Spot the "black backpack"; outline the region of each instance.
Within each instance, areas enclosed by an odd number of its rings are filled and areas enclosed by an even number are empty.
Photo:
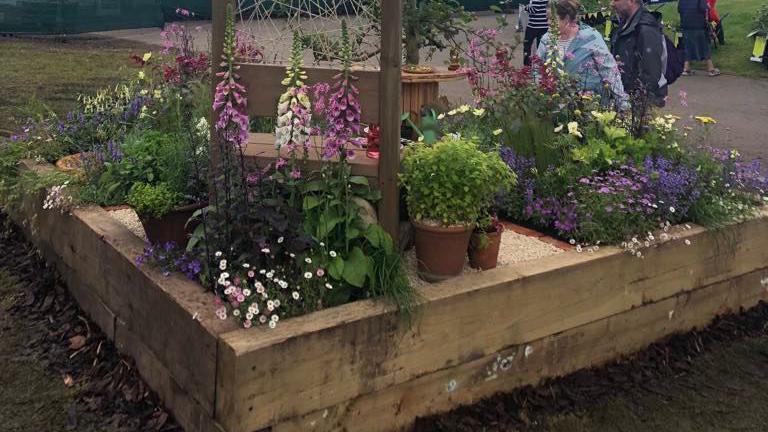
[[[674,45],[674,43],[662,32],[664,38],[664,42],[666,46],[667,60],[666,69],[664,74],[668,84],[672,84],[681,76],[684,69],[684,56],[682,50]]]
[[[684,55],[682,47],[676,47],[673,41],[669,39],[663,31],[661,23],[661,13],[656,11],[650,13],[652,14],[659,24],[659,30],[663,37],[665,46],[665,50],[667,54],[667,59],[666,68],[664,75],[668,85],[673,83],[681,76],[684,69]]]

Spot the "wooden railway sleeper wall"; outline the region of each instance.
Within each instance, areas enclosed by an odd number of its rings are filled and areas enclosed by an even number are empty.
[[[274,431],[379,431],[406,429],[416,417],[439,412],[503,391],[599,364],[633,352],[669,334],[703,326],[719,314],[754,305],[768,296],[768,211],[764,209],[758,217],[714,232],[698,227],[677,230],[678,239],[666,241],[647,251],[641,260],[610,246],[592,254],[570,252],[455,279],[421,289],[423,300],[412,326],[381,302],[362,301],[287,320],[275,329],[237,329],[234,322],[215,319],[212,293],[179,276],[164,277],[151,267],[136,268],[133,260],[143,249],[142,241],[100,208],[79,208],[69,215],[41,209],[42,196],[27,196],[19,214],[12,215],[50,261],[55,264],[77,301],[123,352],[135,358],[138,370],[188,432],[209,431],[250,432],[269,427]],[[29,165],[34,169],[47,169],[51,166]]]

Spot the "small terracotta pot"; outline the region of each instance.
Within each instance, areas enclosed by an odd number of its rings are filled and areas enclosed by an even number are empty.
[[[196,227],[197,223],[190,224],[186,226],[188,221],[194,212],[207,206],[207,203],[197,203],[176,208],[159,219],[147,216],[140,216],[140,220],[145,231],[148,239],[151,243],[158,243],[175,242],[180,248],[185,248],[189,238]]]
[[[502,234],[504,230],[504,226],[499,224],[495,232],[489,232],[474,231],[471,236],[468,250],[469,262],[472,268],[483,270],[488,270],[496,267],[498,262],[498,257]],[[481,238],[485,235],[485,239]]]
[[[92,152],[83,152],[65,156],[56,161],[55,166],[61,171],[71,174],[76,177],[81,177],[85,175],[85,171],[84,167],[85,163],[85,159],[93,157],[94,153]]]
[[[472,230],[471,226],[455,226],[447,227],[426,225],[412,220],[415,233],[415,244],[418,263],[418,273],[421,278],[430,282],[441,281],[459,275],[463,269],[469,240]]]

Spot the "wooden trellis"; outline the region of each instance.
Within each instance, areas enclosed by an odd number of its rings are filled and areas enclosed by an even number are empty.
[[[367,123],[377,123],[381,126],[380,155],[378,160],[367,158],[363,152],[351,162],[353,173],[375,178],[382,195],[378,211],[380,223],[394,239],[398,239],[399,215],[399,201],[397,179],[400,161],[401,68],[402,64],[402,0],[381,0],[381,24],[380,65],[378,69],[370,68],[355,70],[359,87],[363,121]],[[276,102],[285,89],[281,82],[285,73],[285,66],[262,64],[238,63],[241,82],[247,89],[248,101],[248,114],[254,116],[275,117],[277,109]],[[213,0],[212,23],[212,60],[214,71],[218,73],[225,31],[227,4],[234,0]],[[270,134],[251,134],[245,153],[250,157],[263,160],[275,159],[278,155],[274,147],[274,136]],[[306,83],[328,82],[339,71],[331,68],[305,67],[309,79]],[[217,157],[216,145],[212,145],[211,152],[213,162]]]

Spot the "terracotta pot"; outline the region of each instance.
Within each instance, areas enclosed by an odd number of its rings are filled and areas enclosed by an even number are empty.
[[[71,174],[76,177],[81,177],[85,175],[85,171],[84,167],[85,163],[85,159],[93,157],[94,153],[92,152],[82,152],[62,157],[56,161],[55,166],[61,171]]]
[[[185,248],[189,238],[196,227],[197,223],[186,226],[188,220],[190,219],[194,212],[207,206],[207,203],[197,203],[176,208],[159,219],[147,216],[140,216],[140,220],[145,231],[148,239],[151,243],[159,243],[174,242],[180,247]]]
[[[468,250],[469,262],[472,268],[483,270],[488,270],[496,267],[498,262],[498,257],[502,234],[504,230],[503,225],[498,225],[496,232],[485,233],[478,231],[474,231],[471,236]],[[482,238],[484,235],[485,239]]]
[[[464,267],[466,253],[472,228],[467,226],[455,226],[447,227],[427,225],[413,221],[415,236],[415,244],[418,263],[418,273],[421,278],[430,282],[441,281],[459,275]]]

